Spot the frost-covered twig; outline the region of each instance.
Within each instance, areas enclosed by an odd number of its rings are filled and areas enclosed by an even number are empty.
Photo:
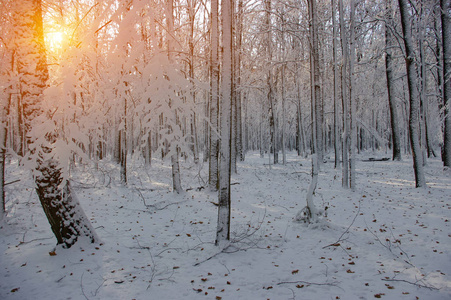
[[[86,295],[84,291],[83,285],[83,281],[84,271],[81,276],[81,280],[80,285],[83,296],[87,299],[85,300],[89,300],[89,299]]]
[[[381,245],[385,248],[397,258],[400,259],[400,257],[396,254],[393,251],[391,247],[391,243],[392,242],[388,241],[389,243],[388,245],[383,243],[377,235],[373,232],[372,231],[367,224],[365,220],[365,223],[367,231],[371,233]],[[402,252],[401,254],[403,254],[403,252],[406,257],[406,259],[402,259],[404,262],[413,267],[416,268],[409,260],[409,255],[397,246]]]
[[[184,203],[188,201],[189,200],[182,200],[184,201],[179,201],[167,204],[163,206],[159,206],[166,202],[166,201],[157,202],[156,204],[152,205],[146,205],[147,208],[152,208],[156,210],[162,210],[172,205],[176,205]]]
[[[352,227],[355,222],[356,219],[360,213],[360,209],[361,207],[360,205],[361,203],[359,199],[359,203],[358,210],[349,226],[347,228],[335,242],[331,244],[327,245],[323,247],[322,248],[322,249],[330,247],[338,247],[342,241],[344,241],[343,237],[347,232],[348,234],[351,227]]]
[[[30,243],[36,241],[44,240],[53,239],[53,237],[48,237],[46,238],[39,238],[33,239],[29,241],[21,241],[20,240],[19,245],[22,245]]]
[[[95,293],[91,293],[94,297],[96,296],[99,290],[103,285],[105,283],[106,279],[102,278],[103,280],[101,284],[99,285],[98,286],[94,292]]]
[[[141,246],[141,245],[137,237],[137,236],[132,237],[135,239],[138,245],[141,249],[143,249],[147,250],[150,256],[151,260],[151,276],[149,282],[149,286],[148,284],[147,289],[149,289],[152,283],[155,276],[155,272],[156,268],[154,259],[152,254],[150,250],[150,247],[145,247]]]
[[[414,285],[421,288],[426,288],[432,290],[440,290],[437,288],[429,285],[421,284],[417,283],[419,282],[411,282],[406,280],[400,279],[390,279],[384,278],[381,280],[385,281],[398,282],[404,282],[409,284]]]
[[[266,207],[262,220],[258,222],[258,224],[252,231],[248,228],[252,228],[249,223],[246,232],[231,240],[229,244],[226,245],[223,249],[204,260],[196,263],[195,262],[194,266],[198,266],[203,263],[206,262],[223,253],[235,253],[241,251],[245,251],[249,249],[258,249],[258,241],[256,242],[249,239],[256,233],[256,232],[260,230],[266,216]],[[238,243],[243,243],[244,240],[248,240],[250,241],[244,244],[248,247],[240,247]]]

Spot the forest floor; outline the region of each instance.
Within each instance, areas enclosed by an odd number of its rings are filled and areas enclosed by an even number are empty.
[[[334,169],[331,160],[322,166],[314,200],[318,208],[329,208],[320,223],[308,226],[293,221],[293,217],[304,207],[310,177],[311,161],[289,153],[287,165],[268,165],[268,157],[262,158],[256,153],[249,153],[244,162],[238,164],[238,174],[232,175],[232,242],[223,251],[214,245],[217,217],[216,194],[205,189],[197,190],[207,182],[208,165],[182,162],[182,185],[187,191],[179,196],[171,193],[170,162],[153,161],[151,167],[144,168],[141,161],[129,160],[129,184],[127,188],[118,184],[119,170],[110,162],[100,162],[97,170],[81,165],[72,173],[74,190],[101,240],[100,244],[90,244],[82,239],[70,249],[55,248],[56,243],[34,190],[33,183],[27,174],[17,168],[17,161],[7,166],[8,181],[21,180],[7,185],[7,217],[0,226],[0,299],[261,299],[451,299],[451,171],[443,169],[439,159],[430,159],[425,169],[428,187],[424,189],[415,189],[411,157],[405,157],[403,162],[381,161],[364,161],[371,157],[383,157],[388,155],[363,153],[357,163],[357,189],[354,193],[341,187],[341,171]]]

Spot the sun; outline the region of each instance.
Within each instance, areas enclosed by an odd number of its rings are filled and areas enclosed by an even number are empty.
[[[49,49],[53,51],[55,51],[60,50],[63,46],[65,39],[65,35],[63,32],[59,31],[50,31],[52,32],[47,32],[45,35],[46,42]]]

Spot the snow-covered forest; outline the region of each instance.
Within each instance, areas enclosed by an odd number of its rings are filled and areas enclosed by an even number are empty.
[[[451,295],[451,0],[0,0],[0,16],[0,295],[1,299],[397,299],[449,299]]]

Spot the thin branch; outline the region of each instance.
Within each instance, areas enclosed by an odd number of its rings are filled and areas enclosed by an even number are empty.
[[[337,241],[331,244],[327,245],[323,247],[322,248],[322,249],[330,247],[336,247],[340,246],[340,242],[344,241],[342,240],[343,236],[347,233],[349,233],[350,228],[352,227],[354,223],[360,212],[361,205],[360,199],[359,202],[358,210],[351,223],[347,228],[341,235],[337,240]]]
[[[415,282],[411,282],[406,280],[400,279],[388,279],[384,278],[381,280],[385,281],[400,282],[404,282],[409,284],[414,285],[421,288],[426,288],[432,290],[440,290],[437,288],[432,286],[428,286],[423,284],[420,284]]]
[[[277,285],[288,284],[298,284],[300,283],[305,285],[309,285],[326,286],[332,286],[339,287],[338,284],[338,282],[324,283],[320,283],[304,281],[300,280],[301,281],[289,281],[281,282],[277,283]]]

